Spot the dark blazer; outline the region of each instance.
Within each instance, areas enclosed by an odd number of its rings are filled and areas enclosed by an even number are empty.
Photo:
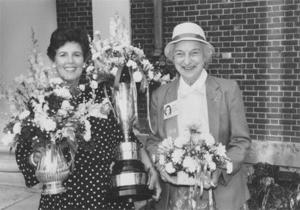
[[[226,145],[228,155],[233,162],[233,173],[229,175],[224,170],[220,176],[218,186],[214,191],[214,196],[218,210],[238,210],[249,198],[249,192],[246,184],[247,180],[246,168],[243,166],[243,162],[250,146],[251,142],[249,135],[249,131],[245,116],[242,96],[239,88],[236,82],[232,80],[223,79],[211,76],[208,76],[206,82],[206,89],[209,124],[210,133],[214,136],[215,140]],[[158,144],[168,136],[177,136],[177,117],[173,117],[165,120],[163,118],[163,106],[177,99],[177,92],[179,84],[178,78],[171,82],[162,86],[152,93],[150,112],[151,119],[151,123],[154,134],[148,138],[146,146],[151,155],[156,153]],[[163,187],[163,197],[157,207],[157,209],[167,209],[167,203],[170,187],[167,182]]]

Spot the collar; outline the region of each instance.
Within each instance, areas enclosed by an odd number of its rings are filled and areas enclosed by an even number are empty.
[[[181,76],[179,80],[178,97],[181,97],[186,95],[191,92],[195,91],[200,93],[205,94],[206,89],[205,88],[205,83],[208,75],[205,69],[203,69],[199,77],[195,82],[194,84],[190,86],[184,81],[182,77]]]

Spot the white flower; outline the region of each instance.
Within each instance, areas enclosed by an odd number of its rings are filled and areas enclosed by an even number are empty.
[[[162,77],[161,78],[162,84],[166,83],[170,81],[170,74],[167,74]]]
[[[164,155],[159,155],[159,161],[158,161],[160,165],[164,165],[166,161],[166,159]]]
[[[160,79],[162,74],[159,72],[156,74],[155,75],[153,79],[156,81],[159,81]]]
[[[89,65],[86,69],[86,72],[89,73],[94,70],[94,66]]]
[[[92,73],[92,78],[93,80],[97,80],[98,78],[98,74],[94,73],[93,75]]]
[[[79,88],[81,91],[85,91],[85,85],[81,84],[80,83]]]
[[[85,115],[86,111],[87,111],[86,106],[88,104],[84,103],[82,103],[78,105],[76,113],[77,116],[81,116]]]
[[[172,137],[167,137],[169,138],[164,139],[161,143],[160,145],[167,150],[169,150],[173,148],[174,146],[173,145],[173,141]]]
[[[72,106],[68,100],[65,100],[62,102],[61,109],[66,110],[71,110],[75,107]]]
[[[225,145],[224,145],[220,143],[219,143],[217,147],[216,148],[216,154],[223,157],[227,157],[226,153],[226,149]]]
[[[44,72],[41,72],[40,76],[39,74],[39,83],[42,84],[47,84],[48,83],[48,79],[46,75],[45,76]]]
[[[165,169],[167,173],[172,174],[176,172],[176,170],[173,165],[172,162],[170,162],[165,165]]]
[[[3,136],[1,140],[4,145],[6,146],[12,144],[14,140],[15,136],[15,134],[13,134],[10,132],[7,133]]]
[[[37,97],[40,105],[42,105],[45,101],[45,96],[43,95],[38,95]]]
[[[133,74],[133,78],[135,82],[141,82],[143,78],[143,76],[141,72],[139,71],[135,71]]]
[[[19,114],[19,119],[22,120],[29,116],[30,112],[28,110],[24,110],[23,112]]]
[[[233,163],[230,161],[226,161],[226,170],[227,174],[231,174],[233,171]]]
[[[96,89],[98,88],[98,83],[96,81],[92,80],[90,84],[90,87],[95,90]]]
[[[68,113],[67,110],[63,109],[59,109],[57,112],[57,114],[61,116],[66,117]]]
[[[143,59],[141,62],[143,66],[143,69],[150,71],[152,68],[153,70],[153,65],[150,63],[148,59]]]
[[[154,77],[154,72],[151,70],[148,71],[148,76],[151,81]]]
[[[45,111],[45,115],[46,113],[49,109],[49,105],[48,104],[44,104],[40,103],[40,104],[41,111],[42,109],[44,113]]]
[[[171,157],[171,158],[174,163],[178,163],[182,162],[182,159],[185,152],[183,149],[175,149],[172,154]]]
[[[44,115],[40,113],[37,113],[34,119],[34,121],[41,129],[49,132],[50,131],[54,131],[56,128],[56,122]]]
[[[110,70],[111,74],[113,74],[115,76],[116,76],[118,69],[117,67],[113,67],[111,71]]]
[[[56,95],[63,98],[67,99],[71,99],[72,97],[72,96],[68,88],[66,87],[60,87],[62,88],[57,88],[53,90]]]
[[[58,85],[63,83],[63,80],[59,77],[54,77],[56,78],[51,78],[49,81],[49,83],[54,85]]]
[[[92,54],[92,60],[95,60],[99,57],[101,57],[101,53],[100,52],[96,52]]]
[[[200,145],[196,145],[195,150],[197,151],[201,151],[201,146]]]
[[[208,167],[210,170],[211,171],[215,171],[216,169],[216,163],[212,161],[211,161],[209,162],[208,163]]]
[[[209,133],[201,133],[200,138],[204,140],[207,145],[213,145],[215,142],[215,140],[213,136]]]
[[[64,127],[62,130],[62,136],[65,137],[66,137],[73,141],[75,140],[75,132],[73,127],[67,126],[68,127]]]
[[[13,129],[13,133],[16,134],[20,134],[21,130],[21,124],[22,123],[18,122],[14,124]]]
[[[179,148],[181,148],[185,145],[190,141],[190,137],[188,133],[185,133],[185,134],[178,137],[174,140],[174,145]]]
[[[51,119],[47,119],[46,122],[45,120],[42,126],[46,131],[54,131],[56,128],[56,122]]]
[[[186,167],[186,171],[192,173],[196,172],[198,162],[197,164],[197,161],[195,159],[189,156],[186,156],[183,161],[182,165],[185,169]]]
[[[195,144],[201,145],[204,141],[201,137],[201,133],[192,133],[191,136],[191,141]]]
[[[137,67],[137,63],[132,60],[128,60],[127,64],[126,65],[127,67],[131,67],[132,69],[136,69]]]

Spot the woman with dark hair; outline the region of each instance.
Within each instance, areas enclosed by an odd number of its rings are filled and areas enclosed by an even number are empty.
[[[87,150],[86,144],[79,144],[75,155],[74,168],[64,184],[67,190],[63,193],[52,195],[41,195],[39,209],[134,209],[134,205],[132,202],[117,200],[111,200],[108,195],[111,185],[110,167],[115,157],[115,149],[119,143],[124,139],[120,128],[112,112],[107,115],[107,119],[91,117],[89,119],[91,126],[91,144]],[[91,96],[91,90],[88,84],[82,84],[86,86],[83,91],[78,87],[84,80],[84,67],[90,55],[88,35],[80,29],[57,29],[52,34],[47,53],[53,64],[60,78],[64,80],[65,84],[73,95],[75,105],[88,100]],[[17,145],[16,152],[16,161],[25,178],[26,186],[31,187],[38,183],[35,173],[36,166],[45,151],[41,148],[33,150],[30,139],[35,137],[35,133],[31,133]],[[143,149],[142,160],[146,168],[151,171],[151,175],[149,187],[151,189],[156,188],[157,198],[161,192],[158,180],[158,176],[150,160]],[[101,82],[95,92],[96,94],[96,102],[100,103],[108,96],[111,101],[111,92],[107,82]]]

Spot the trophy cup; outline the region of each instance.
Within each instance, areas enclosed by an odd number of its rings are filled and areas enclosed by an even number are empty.
[[[52,143],[46,146],[46,148],[45,155],[43,156],[42,157],[40,162],[39,162],[35,173],[38,180],[42,183],[43,183],[42,194],[47,195],[58,194],[66,191],[66,190],[63,185],[63,181],[66,180],[69,175],[70,171],[70,164],[66,161],[60,148],[54,144]]]
[[[152,196],[152,192],[148,188],[147,184],[148,176],[143,163],[139,159],[139,147],[136,142],[131,141],[130,136],[131,131],[132,133],[132,126],[135,119],[135,114],[136,110],[135,106],[136,101],[134,95],[136,90],[133,82],[130,83],[120,82],[114,92],[116,112],[118,120],[121,125],[124,136],[124,142],[121,142],[117,149],[117,160],[112,169],[112,193],[115,198],[127,199],[128,200],[136,201],[148,199]]]

